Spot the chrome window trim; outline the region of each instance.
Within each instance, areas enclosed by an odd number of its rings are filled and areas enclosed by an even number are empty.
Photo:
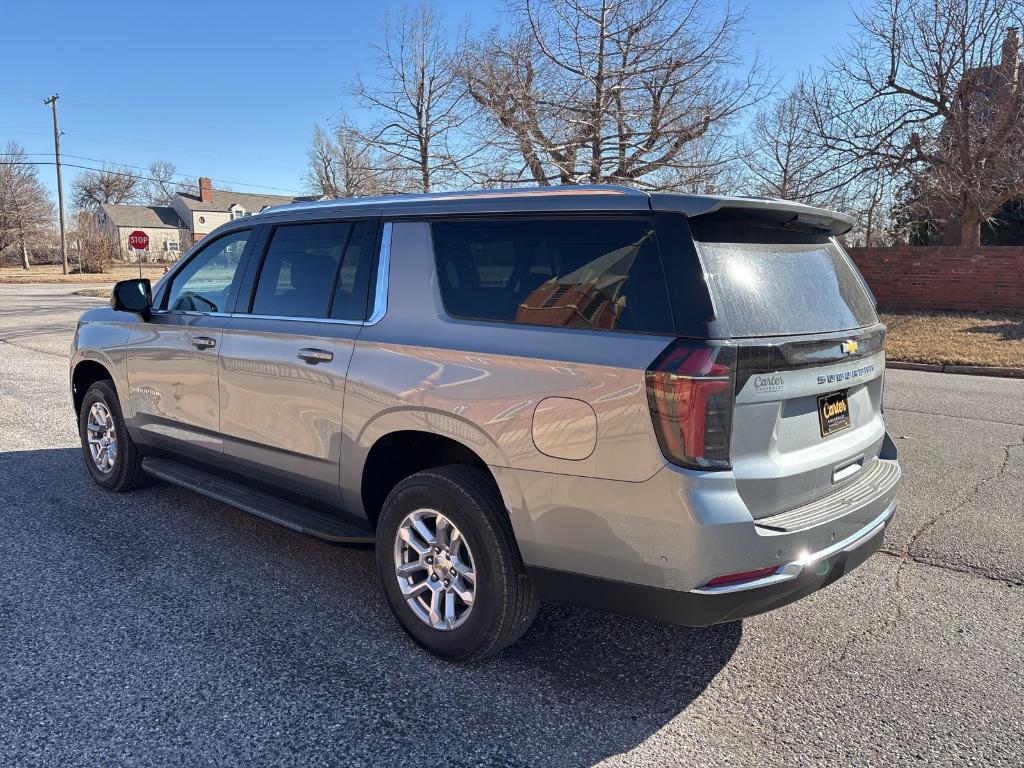
[[[365,325],[375,325],[386,315],[388,298],[388,285],[392,234],[393,226],[392,222],[388,221],[384,223],[378,262],[377,278],[375,288],[373,313],[365,320]]]
[[[263,320],[284,321],[292,321],[308,323],[334,324],[349,325],[365,325],[364,321],[343,319],[339,318],[317,318],[297,316],[281,316],[246,313],[230,313],[228,316],[232,318],[243,318]]]
[[[218,312],[206,312],[164,309],[162,310],[154,310],[150,313],[155,316],[158,315],[164,316],[177,315],[193,316],[216,317],[230,317],[231,313],[216,311]]]
[[[284,316],[243,313],[207,312],[172,310],[153,310],[152,315],[181,315],[238,318],[265,320],[362,326],[377,324],[385,315],[387,310],[388,284],[392,230],[392,222],[385,222],[383,229],[379,254],[376,284],[372,314],[365,321],[336,318],[319,318],[295,316]]]

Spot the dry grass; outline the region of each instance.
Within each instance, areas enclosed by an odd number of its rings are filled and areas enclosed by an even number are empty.
[[[1024,314],[968,314],[948,312],[924,311],[920,312],[882,312],[882,319],[888,327],[887,357],[893,360],[937,364],[1013,367],[1024,367]]]
[[[0,284],[39,283],[93,283],[100,282],[112,284],[117,281],[139,276],[138,266],[131,264],[116,264],[109,267],[107,272],[98,274],[92,273],[63,275],[61,265],[35,265],[28,271],[16,266],[0,266]],[[166,264],[151,265],[143,265],[143,276],[155,281],[164,274]]]

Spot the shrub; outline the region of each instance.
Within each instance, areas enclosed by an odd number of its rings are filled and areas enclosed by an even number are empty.
[[[106,272],[112,262],[119,254],[120,249],[115,238],[99,229],[90,218],[82,216],[72,238],[74,245],[73,253],[77,254],[83,272],[96,274]]]

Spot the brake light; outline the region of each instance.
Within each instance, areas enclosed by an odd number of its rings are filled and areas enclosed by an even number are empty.
[[[681,340],[673,343],[652,365],[646,373],[646,380],[649,406],[660,446],[666,458],[677,465],[698,469],[730,469],[730,445],[736,348]]]
[[[774,574],[778,569],[778,565],[754,570],[724,575],[712,579],[704,585],[704,588],[743,583],[744,582],[753,581]]]

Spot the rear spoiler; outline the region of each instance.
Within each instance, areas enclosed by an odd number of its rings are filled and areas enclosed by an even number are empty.
[[[817,230],[825,230],[837,236],[844,234],[852,229],[854,223],[852,218],[844,214],[799,203],[775,198],[741,197],[718,197],[665,193],[654,193],[649,196],[652,211],[678,212],[692,218],[721,214],[748,215],[763,221],[767,220],[780,227],[798,225]]]

